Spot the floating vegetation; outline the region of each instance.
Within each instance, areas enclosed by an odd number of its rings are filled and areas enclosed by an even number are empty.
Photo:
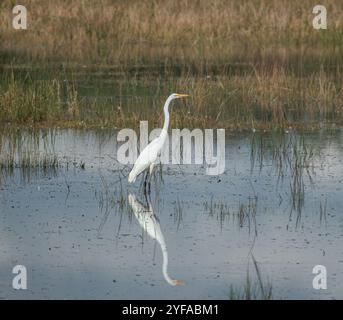
[[[222,201],[215,201],[212,195],[210,202],[204,202],[203,204],[204,212],[210,216],[215,217],[219,220],[221,228],[222,228],[225,220],[232,220],[233,222],[237,221],[237,224],[239,228],[247,227],[250,234],[252,227],[256,236],[257,234],[256,218],[257,208],[257,196],[249,197],[248,202],[246,203],[239,203],[238,208],[234,209],[230,208],[228,204]]]
[[[113,212],[119,214],[120,218],[117,230],[117,234],[118,236],[121,227],[122,219],[124,214],[126,214],[130,222],[132,221],[132,212],[131,208],[128,203],[127,198],[127,192],[128,191],[124,192],[120,175],[119,176],[119,180],[111,183],[108,183],[104,176],[100,174],[101,183],[102,187],[100,190],[95,190],[94,193],[95,199],[97,200],[100,212],[102,215],[101,221],[98,230],[98,237],[100,237],[102,230],[108,219],[109,215]]]
[[[249,202],[246,204],[240,204],[237,216],[238,216],[238,221],[240,228],[242,228],[246,225],[248,226],[249,234],[251,230],[252,225],[254,228],[254,232],[256,236],[257,234],[256,218],[257,206],[257,199],[258,198],[254,197],[253,198],[249,198]]]
[[[300,224],[302,211],[305,201],[305,193],[307,187],[314,184],[313,177],[315,174],[315,159],[320,159],[320,149],[312,144],[306,143],[305,136],[292,133],[282,134],[276,133],[268,136],[262,133],[252,135],[250,155],[251,169],[252,174],[257,166],[259,173],[271,164],[277,177],[277,185],[281,183],[288,183],[289,187],[290,202],[291,206],[290,215],[290,220],[294,211],[296,214],[296,227]]]
[[[174,206],[174,222],[176,223],[177,227],[178,230],[183,220],[183,205],[180,201],[178,197],[177,199]]]
[[[327,227],[327,199],[326,197],[324,202],[323,204],[321,200],[319,210],[320,216],[320,224],[324,223],[325,227]]]
[[[0,132],[0,169],[1,173],[4,177],[13,175],[14,171],[18,169],[24,182],[30,181],[33,176],[50,175],[48,174],[56,175],[57,171],[61,164],[60,160],[54,150],[55,138],[55,134],[54,130],[42,130],[44,131],[29,130],[22,132],[18,130],[11,131],[7,131],[6,134]]]
[[[253,255],[252,256],[253,264],[257,279],[253,281],[251,277],[250,272],[249,263],[247,269],[246,282],[243,289],[237,289],[231,285],[230,290],[229,298],[232,300],[271,300],[273,297],[272,293],[273,289],[271,282],[269,281],[264,282],[261,272],[258,266],[258,264]]]

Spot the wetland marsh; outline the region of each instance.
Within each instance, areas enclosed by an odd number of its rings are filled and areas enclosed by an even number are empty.
[[[13,1],[5,0],[0,5],[0,299],[343,299],[343,189],[343,72],[343,1],[326,0],[329,21],[327,30],[315,30],[312,25],[313,5],[311,0],[285,2],[280,0],[238,1],[211,0],[189,1],[96,1],[59,1],[27,0],[28,30],[13,29]],[[126,182],[132,165],[121,165],[116,156],[119,144],[116,134],[123,129],[139,130],[140,121],[149,121],[149,131],[163,125],[162,103],[174,91],[192,96],[171,106],[171,129],[225,129],[225,172],[209,177],[203,165],[164,164],[155,170],[150,197],[143,194],[140,179],[132,186]],[[11,269],[16,265],[25,265],[28,273],[28,290],[13,290]],[[327,290],[315,290],[312,284],[315,265],[327,266]]]

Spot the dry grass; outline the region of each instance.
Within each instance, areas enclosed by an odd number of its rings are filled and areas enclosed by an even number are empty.
[[[343,1],[338,0],[329,0],[325,1],[329,16],[329,29],[321,32],[313,29],[312,24],[313,15],[312,10],[315,4],[312,0],[296,1],[269,0],[247,1],[202,0],[198,1],[182,0],[144,1],[98,0],[95,6],[93,1],[74,1],[30,0],[24,1],[29,13],[28,30],[19,32],[13,29],[11,24],[13,1],[7,0],[1,2],[0,21],[1,53],[11,57],[22,58],[26,61],[46,59],[53,61],[74,62],[80,64],[87,63],[110,64],[124,69],[151,65],[165,68],[178,66],[187,71],[209,72],[215,66],[224,67],[231,63],[256,63],[270,66],[273,62],[284,65],[298,61],[300,55],[305,55],[311,61],[325,60],[331,62],[342,58]]]
[[[98,0],[96,5],[91,1],[73,1],[27,0],[25,4],[28,10],[28,30],[15,31],[11,25],[13,1],[5,0],[0,3],[0,60],[2,78],[0,82],[0,123],[75,126],[137,126],[140,120],[149,120],[152,125],[162,125],[161,107],[167,95],[177,91],[191,93],[192,99],[185,102],[186,106],[173,113],[172,126],[242,128],[270,128],[329,122],[343,123],[342,89],[343,77],[340,67],[343,61],[343,1],[329,0],[325,2],[328,12],[328,30],[313,30],[312,23],[314,2],[309,0],[299,1],[268,0],[250,1],[199,0],[123,1]],[[84,74],[95,90],[91,100],[82,88],[80,74]],[[106,94],[101,93],[107,82],[95,81],[98,73],[103,74],[112,85]]]
[[[309,125],[331,123],[342,123],[343,107],[343,93],[342,82],[340,78],[321,71],[304,78],[298,78],[282,69],[274,68],[271,72],[261,71],[253,71],[244,75],[204,77],[173,77],[161,83],[148,78],[116,80],[113,85],[113,91],[122,86],[129,86],[130,95],[124,95],[120,92],[115,92],[113,98],[98,95],[92,101],[80,93],[76,83],[70,83],[57,78],[44,81],[28,81],[12,75],[3,80],[0,90],[0,122],[5,123],[32,125],[43,123],[66,126],[79,126],[126,127],[138,126],[140,120],[148,120],[152,126],[160,126],[163,122],[162,106],[167,95],[174,91],[189,92],[192,97],[172,106],[172,127],[221,127],[229,129],[246,128],[281,128],[303,124]],[[98,83],[99,88],[103,85]]]

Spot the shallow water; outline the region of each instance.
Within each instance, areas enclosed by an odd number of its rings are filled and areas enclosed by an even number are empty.
[[[151,200],[144,198],[139,181],[128,187],[126,177],[130,169],[115,162],[116,133],[111,131],[88,131],[54,130],[49,148],[38,138],[38,150],[42,152],[47,149],[56,155],[60,163],[59,168],[42,170],[19,167],[2,172],[0,191],[0,298],[31,298],[162,299],[229,299],[231,290],[244,292],[248,270],[252,281],[258,281],[252,255],[256,260],[263,282],[271,284],[273,299],[343,299],[343,196],[343,135],[341,131],[322,131],[301,135],[293,133],[246,133],[226,136],[226,170],[219,176],[206,176],[203,166],[163,165],[162,180],[157,173],[152,185]],[[25,265],[28,273],[28,290],[13,290],[12,285],[12,268],[17,264]],[[324,265],[327,269],[327,290],[315,290],[312,286],[314,265]],[[182,280],[185,284],[173,286],[172,279]]]

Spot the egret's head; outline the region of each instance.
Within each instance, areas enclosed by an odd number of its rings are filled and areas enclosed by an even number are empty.
[[[186,283],[184,281],[180,280],[171,280],[171,285],[175,286],[179,285],[183,285]]]
[[[174,93],[172,95],[173,99],[181,98],[188,97],[190,96],[188,94],[184,94]]]

